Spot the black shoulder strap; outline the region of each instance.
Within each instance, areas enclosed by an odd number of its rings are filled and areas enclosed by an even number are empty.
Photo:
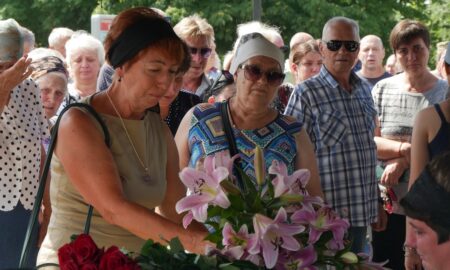
[[[219,104],[223,127],[225,134],[229,147],[230,156],[232,157],[239,153],[236,144],[235,138],[231,127],[230,122],[228,111],[228,105],[229,99]],[[245,188],[240,172],[237,168],[242,169],[240,163],[240,159],[239,157],[234,160],[233,172],[236,178],[238,186],[243,193]]]
[[[40,179],[34,205],[27,229],[19,263],[19,268],[23,268],[25,264],[31,245],[31,235],[34,229],[37,225],[37,218],[39,213],[41,202],[43,198],[46,182],[50,167],[51,161],[56,144],[59,124],[64,113],[71,108],[76,107],[83,108],[96,119],[101,126],[105,137],[105,142],[108,147],[110,147],[110,136],[106,125],[96,111],[90,105],[83,103],[71,103],[62,110],[51,132],[51,139],[44,166]],[[93,210],[92,206],[89,206],[84,231],[85,234],[89,234],[90,224]]]
[[[437,112],[440,118],[442,123],[446,123],[446,119],[439,104],[434,104],[435,109]]]

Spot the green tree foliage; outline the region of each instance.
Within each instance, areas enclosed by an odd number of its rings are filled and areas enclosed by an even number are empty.
[[[64,26],[74,29],[90,30],[90,17],[92,13],[116,14],[126,8],[137,6],[150,6],[159,8],[166,11],[171,17],[174,25],[183,17],[196,13],[208,20],[215,30],[216,40],[218,50],[221,55],[231,49],[236,36],[236,25],[252,20],[252,0],[246,0],[140,0],[2,0],[0,11],[0,18],[13,17],[21,24],[31,29],[36,35],[38,41],[43,47],[47,45],[47,36],[53,27]],[[331,16],[346,16],[359,21],[361,36],[372,34],[380,36],[389,52],[388,38],[391,29],[400,19],[409,18],[423,21],[430,27],[433,37],[433,45],[438,41],[450,39],[450,30],[449,12],[450,0],[432,0],[428,6],[423,0],[392,0],[386,1],[369,0],[262,0],[262,22],[279,27],[285,42],[289,43],[290,37],[298,31],[311,33],[315,38],[320,38],[323,25]]]
[[[55,27],[68,27],[76,30],[80,29],[90,31],[90,17],[94,9],[97,5],[97,1],[93,0],[69,0],[65,1],[61,0],[1,0],[0,13],[0,18],[4,19],[9,18],[13,18],[20,24],[32,30],[35,34],[38,46],[48,46],[47,38],[51,30]]]
[[[431,2],[428,10],[429,20],[429,26],[434,37],[438,38],[439,41],[450,41],[450,0],[435,0]]]

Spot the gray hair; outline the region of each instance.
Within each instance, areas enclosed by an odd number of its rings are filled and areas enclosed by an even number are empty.
[[[97,39],[88,33],[84,31],[76,31],[72,36],[67,42],[65,46],[66,50],[66,60],[68,65],[70,66],[72,56],[74,52],[81,49],[94,50],[97,52],[98,59],[101,67],[103,65],[105,54],[103,46],[101,42]]]
[[[263,35],[266,39],[275,44],[278,41],[284,42],[280,33],[280,32],[279,28],[262,23],[258,21],[252,21],[238,25],[237,30],[238,37],[235,42],[233,48],[233,52],[236,52],[236,50],[239,44],[240,44],[240,40],[242,36],[252,33],[259,33]]]
[[[341,16],[337,16],[330,19],[326,22],[323,28],[322,36],[322,40],[327,41],[328,41],[326,38],[328,34],[329,30],[329,29],[333,24],[338,23],[344,23],[350,25],[353,29],[354,34],[358,41],[360,40],[359,30],[359,26],[357,22],[355,20],[345,17]]]
[[[20,26],[20,31],[24,42],[28,43],[32,45],[31,47],[34,47],[35,43],[35,36],[33,32],[27,28],[22,26]]]
[[[53,47],[54,46],[63,40],[66,39],[70,38],[73,35],[74,31],[68,28],[64,27],[56,27],[58,28],[53,28],[51,32],[48,37],[48,41],[49,47]]]

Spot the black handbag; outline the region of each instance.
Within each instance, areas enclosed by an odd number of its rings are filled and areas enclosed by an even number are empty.
[[[19,263],[19,269],[24,269],[25,263],[28,257],[31,246],[31,234],[38,224],[37,220],[40,209],[41,202],[43,197],[47,178],[49,171],[52,158],[57,139],[59,123],[64,113],[71,108],[76,107],[84,109],[98,121],[103,131],[106,145],[110,148],[110,136],[107,128],[105,124],[94,108],[87,104],[83,103],[71,103],[62,110],[56,122],[51,131],[51,139],[42,174],[40,178],[39,185],[32,212],[28,225]],[[94,208],[89,204],[84,230],[84,234],[89,234],[90,225],[93,209]],[[35,269],[48,266],[58,266],[57,264],[51,263],[46,263],[36,267]]]
[[[229,147],[230,157],[232,157],[239,153],[237,148],[235,139],[232,128],[230,122],[228,111],[228,107],[229,99],[219,104],[221,117],[224,130]],[[242,170],[242,166],[240,164],[240,156],[234,160],[233,169],[233,173],[236,178],[237,185],[242,192],[246,191],[245,185],[244,185],[241,174]]]

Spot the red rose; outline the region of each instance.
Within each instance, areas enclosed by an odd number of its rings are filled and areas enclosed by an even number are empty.
[[[78,270],[80,269],[78,265],[75,261],[71,260],[73,261],[68,261],[63,264],[60,261],[60,270]]]
[[[85,264],[79,269],[82,270],[98,270],[98,265],[95,263],[87,263],[89,264]]]
[[[140,268],[137,264],[137,263],[132,260],[127,256],[120,251],[116,246],[112,246],[106,250],[100,261],[100,265],[99,269],[102,270],[116,269],[117,270],[140,270]]]
[[[99,260],[102,255],[103,251],[99,249],[95,243],[90,236],[85,234],[81,234],[74,240],[72,244],[77,261],[80,266],[90,263],[97,264]]]
[[[61,270],[67,270],[78,269],[78,265],[76,261],[76,258],[72,244],[65,244],[65,245],[58,249],[58,258]]]

